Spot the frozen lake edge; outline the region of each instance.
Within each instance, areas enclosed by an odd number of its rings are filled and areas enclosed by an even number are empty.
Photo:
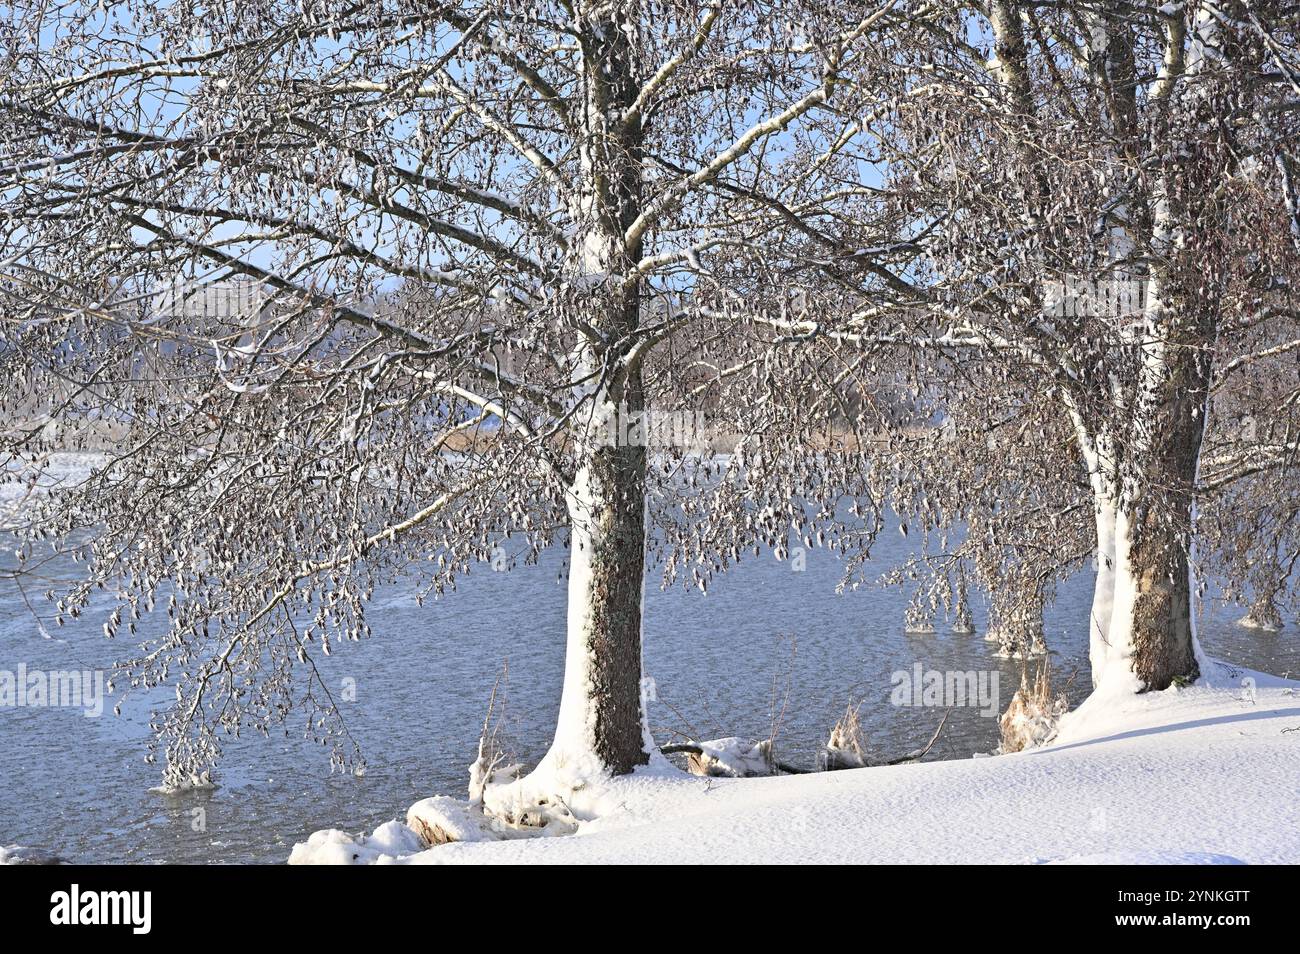
[[[1046,747],[1014,755],[761,779],[702,779],[659,765],[582,794],[592,818],[574,836],[451,844],[403,855],[399,824],[391,823],[367,838],[352,839],[336,831],[320,832],[294,849],[294,863],[338,863],[356,859],[378,863],[974,863],[1300,863],[1300,808],[1295,799],[1300,757],[1300,683],[1217,663],[1215,675],[1191,688],[1088,702],[1066,718],[1056,741]]]

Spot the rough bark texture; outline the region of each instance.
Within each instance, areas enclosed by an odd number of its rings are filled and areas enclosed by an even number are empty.
[[[579,455],[570,512],[573,548],[589,547],[587,554],[572,553],[568,666],[575,669],[572,680],[566,673],[566,694],[582,693],[586,698],[568,702],[569,711],[582,714],[585,743],[603,770],[622,775],[647,762],[641,694],[641,624],[644,575],[646,450],[639,441],[626,439],[626,427],[645,411],[639,361],[610,343],[630,339],[640,320],[640,290],[611,282],[607,277],[626,273],[642,255],[641,243],[624,239],[641,209],[642,126],[639,120],[623,121],[638,92],[627,33],[601,8],[580,35],[589,82],[586,118],[593,134],[583,140],[584,207],[589,224],[579,269],[580,314],[597,336],[580,330],[586,340],[580,345],[592,380],[609,380],[593,397],[587,433],[578,435]],[[589,424],[609,422],[612,415],[615,426],[597,434]],[[571,731],[561,724],[557,739]]]
[[[1176,679],[1193,680],[1199,673],[1194,653],[1188,554],[1185,547],[1190,540],[1189,525],[1180,518],[1180,526],[1171,527],[1149,512],[1137,537],[1141,542],[1134,547],[1132,562],[1136,591],[1132,612],[1133,670],[1148,691],[1168,688]]]
[[[1131,476],[1130,567],[1137,589],[1132,611],[1133,669],[1147,690],[1163,690],[1179,678],[1192,679],[1199,674],[1195,656],[1190,557],[1194,538],[1195,498],[1201,447],[1209,405],[1213,349],[1218,327],[1227,258],[1223,237],[1229,211],[1222,200],[1225,171],[1233,168],[1231,135],[1215,119],[1227,105],[1222,90],[1199,90],[1180,103],[1171,123],[1171,141],[1190,141],[1193,131],[1214,132],[1194,151],[1172,150],[1164,156],[1159,178],[1159,212],[1151,246],[1157,254],[1143,342],[1143,374],[1137,409],[1134,470]]]
[[[581,584],[585,586],[586,616],[580,622],[585,640],[589,718],[594,755],[613,774],[624,774],[649,760],[644,748],[641,706],[641,619],[644,563],[644,486],[645,450],[639,446],[603,447],[591,456],[586,480],[594,492],[572,519],[588,522],[584,533],[574,534],[590,546],[588,574]]]
[[[1132,613],[1133,670],[1148,690],[1165,689],[1178,678],[1193,679],[1198,675],[1193,639],[1190,551],[1193,531],[1193,494],[1209,370],[1193,367],[1203,362],[1192,361],[1167,378],[1156,431],[1163,437],[1144,477],[1145,486],[1131,521],[1129,565],[1135,590]]]

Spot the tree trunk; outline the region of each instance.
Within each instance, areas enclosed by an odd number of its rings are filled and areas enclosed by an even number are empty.
[[[1192,537],[1190,506],[1173,508],[1140,505],[1131,513],[1120,514],[1117,530],[1117,559],[1115,597],[1110,631],[1111,643],[1107,669],[1121,661],[1141,682],[1140,690],[1163,690],[1179,679],[1193,680],[1199,673],[1193,621],[1190,552]]]
[[[1203,431],[1208,410],[1211,357],[1207,344],[1213,337],[1213,302],[1208,310],[1190,294],[1169,291],[1194,285],[1154,283],[1149,309],[1151,333],[1144,339],[1142,378],[1135,410],[1134,436],[1123,465],[1124,478],[1116,527],[1116,591],[1110,631],[1112,663],[1117,649],[1145,690],[1163,690],[1179,679],[1194,679],[1199,673],[1192,598],[1195,493]]]
[[[1200,675],[1192,600],[1196,489],[1201,445],[1208,412],[1212,359],[1231,258],[1227,242],[1232,205],[1222,187],[1235,168],[1237,151],[1232,127],[1218,118],[1233,112],[1236,92],[1224,83],[1225,71],[1202,75],[1207,67],[1243,50],[1219,21],[1245,24],[1244,8],[1233,3],[1231,18],[1208,9],[1199,9],[1183,75],[1183,32],[1171,31],[1169,64],[1176,64],[1155,95],[1164,102],[1155,136],[1167,143],[1152,168],[1152,188],[1136,217],[1147,257],[1139,274],[1149,283],[1141,321],[1136,327],[1137,384],[1131,400],[1121,397],[1123,442],[1113,444],[1116,481],[1095,480],[1099,557],[1092,640],[1094,684],[1114,679],[1142,691],[1159,690]],[[1106,578],[1106,550],[1114,544],[1114,578]],[[1122,114],[1116,115],[1117,127],[1130,125]],[[1111,603],[1108,628],[1104,623],[1108,595]]]
[[[1090,666],[1095,689],[1117,672],[1141,691],[1165,689],[1177,679],[1194,679],[1198,674],[1192,594],[1195,490],[1204,420],[1208,409],[1209,358],[1205,349],[1194,345],[1205,340],[1206,329],[1182,319],[1188,312],[1177,301],[1153,299],[1154,332],[1144,342],[1144,367],[1123,458],[1105,436],[1084,443],[1092,479],[1097,544],[1095,585],[1090,618]],[[1119,488],[1112,470],[1120,471]]]
[[[640,446],[600,446],[586,451],[569,495],[570,549],[566,666],[560,713],[554,744],[548,757],[556,768],[577,768],[584,774],[623,774],[648,761],[641,692],[641,629],[644,569],[645,448]],[[607,404],[604,410],[611,415],[616,410]]]
[[[1094,688],[1100,685],[1109,653],[1111,628],[1116,592],[1116,526],[1117,514],[1116,503],[1109,496],[1099,495],[1094,504],[1097,544],[1094,592],[1090,615],[1089,659]]]
[[[541,768],[552,772],[550,784],[627,772],[648,761],[649,736],[643,715],[641,630],[644,577],[646,448],[627,432],[646,409],[639,357],[630,350],[640,327],[640,288],[622,285],[622,279],[642,257],[641,243],[624,238],[642,207],[642,131],[640,120],[624,120],[639,91],[630,40],[613,4],[575,7],[587,79],[587,91],[579,149],[578,221],[582,223],[572,274],[573,306],[581,321],[574,324],[576,381],[600,383],[591,394],[583,382],[572,395],[579,409],[571,435],[575,451],[572,482],[567,489],[570,546],[565,677],[555,740]]]

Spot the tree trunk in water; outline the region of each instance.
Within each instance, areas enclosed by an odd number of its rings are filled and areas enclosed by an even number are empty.
[[[642,710],[641,627],[644,573],[644,506],[645,448],[638,446],[606,446],[589,450],[574,480],[569,499],[570,549],[566,667],[560,714],[554,745],[548,757],[556,768],[576,768],[584,774],[623,774],[648,761]]]
[[[1283,626],[1281,614],[1271,594],[1263,593],[1256,597],[1247,614],[1239,622],[1243,627],[1258,629],[1268,632],[1279,632]]]
[[[1258,561],[1256,565],[1256,576],[1252,586],[1254,597],[1248,612],[1239,622],[1244,627],[1255,628],[1270,632],[1280,631],[1284,625],[1277,603],[1277,596],[1285,587],[1288,574],[1275,555]]]

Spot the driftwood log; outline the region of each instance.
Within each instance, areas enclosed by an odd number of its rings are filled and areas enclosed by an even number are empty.
[[[902,756],[880,762],[872,762],[860,767],[881,767],[897,765],[918,761],[930,751],[938,740],[952,711],[951,707],[947,709],[931,737],[924,747]],[[706,749],[697,742],[667,743],[658,747],[663,755],[684,754],[697,758],[706,755]],[[778,772],[786,774],[811,774],[817,770],[797,767],[773,759],[770,765]],[[828,763],[826,770],[831,771],[854,766],[843,766]]]

